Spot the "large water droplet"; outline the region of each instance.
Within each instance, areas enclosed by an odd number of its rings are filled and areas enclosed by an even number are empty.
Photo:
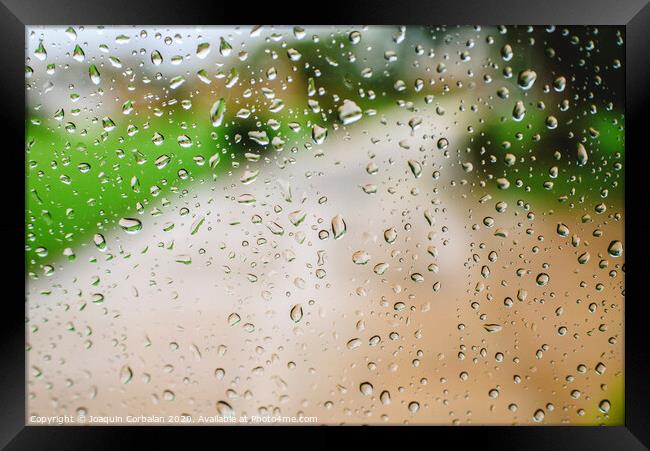
[[[340,121],[345,125],[347,125],[355,122],[362,118],[362,111],[355,102],[351,100],[345,99],[343,104],[338,109],[338,116]]]
[[[224,98],[219,98],[212,106],[210,112],[210,118],[211,122],[214,127],[219,127],[222,123],[224,118],[226,107],[226,103]]]
[[[89,67],[89,76],[93,84],[98,85],[101,83],[101,77],[99,72],[95,64],[91,64]]]
[[[345,222],[340,214],[338,214],[332,218],[331,222],[331,226],[333,234],[334,239],[339,239],[347,232],[347,227]]]
[[[142,225],[141,221],[135,218],[121,218],[118,223],[121,228],[126,232],[131,234],[135,234],[142,230]]]

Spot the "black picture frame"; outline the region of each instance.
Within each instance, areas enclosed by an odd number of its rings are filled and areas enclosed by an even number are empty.
[[[140,24],[144,25],[247,24],[255,22],[270,22],[282,24],[339,24],[346,23],[395,24],[441,24],[620,25],[625,27],[626,43],[626,185],[626,261],[631,269],[626,271],[625,338],[625,427],[584,427],[568,426],[510,427],[492,426],[411,428],[405,437],[396,440],[415,445],[413,432],[436,447],[442,439],[465,445],[469,438],[483,448],[542,450],[571,449],[599,450],[610,449],[635,450],[650,447],[650,341],[643,335],[648,323],[645,294],[647,290],[645,261],[650,253],[649,239],[650,223],[645,219],[648,201],[647,169],[650,158],[648,123],[650,67],[650,6],[647,0],[548,0],[541,2],[479,0],[450,2],[414,0],[359,2],[333,0],[311,4],[295,2],[271,3],[265,6],[238,2],[214,2],[110,0],[90,3],[79,0],[0,0],[0,40],[2,44],[1,107],[3,179],[7,185],[20,187],[24,181],[24,115],[19,112],[25,108],[24,87],[25,25],[103,24],[110,25]],[[25,199],[17,188],[3,190],[4,214],[0,226],[3,243],[3,292],[0,387],[0,446],[11,450],[104,449],[149,444],[152,436],[166,441],[179,434],[195,443],[216,432],[225,446],[228,440],[247,441],[253,435],[240,436],[241,427],[199,428],[167,427],[116,427],[26,426],[25,369],[25,305],[18,301],[24,294],[24,223]],[[383,439],[395,433],[392,428],[382,427],[371,430],[355,428],[352,432]],[[292,427],[291,436],[298,437],[328,433],[332,428]],[[254,432],[273,437],[282,428],[268,427]]]

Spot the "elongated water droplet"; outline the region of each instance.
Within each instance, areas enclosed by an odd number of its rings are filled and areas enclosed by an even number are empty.
[[[231,313],[228,318],[228,323],[230,326],[234,326],[235,325],[241,321],[241,318],[239,314],[235,313]]]
[[[518,76],[518,84],[523,90],[527,90],[531,88],[535,82],[537,75],[535,71],[527,69],[520,72]]]
[[[224,417],[233,417],[235,416],[235,412],[233,408],[227,402],[223,401],[218,401],[216,405],[216,409],[219,416]]]
[[[356,349],[361,346],[362,342],[362,340],[358,338],[353,338],[347,342],[346,347],[351,350]]]
[[[302,210],[296,210],[289,213],[289,217],[290,221],[293,225],[297,227],[298,226],[304,221],[306,217],[306,213]]]
[[[154,133],[151,140],[154,145],[159,146],[163,144],[164,142],[164,136],[158,132],[154,132]]]
[[[249,131],[248,134],[249,138],[253,141],[263,146],[267,146],[268,145],[270,141],[266,132],[267,131]]]
[[[608,247],[608,252],[610,256],[615,257],[619,257],[622,255],[623,251],[623,246],[621,242],[617,240],[612,240],[614,241],[611,241]]]
[[[207,57],[210,52],[210,44],[206,42],[205,42],[197,44],[196,55],[199,59],[203,59]]]
[[[415,178],[419,178],[421,175],[422,171],[422,167],[420,163],[418,161],[414,160],[408,160],[408,164]]]
[[[259,170],[246,170],[240,178],[241,183],[246,185],[254,182],[259,174]]]
[[[35,55],[37,59],[43,61],[47,59],[47,52],[43,44],[43,41],[41,40],[38,45],[34,52],[34,56]]]
[[[373,385],[368,382],[364,382],[360,384],[359,388],[361,393],[366,396],[371,396],[373,393]]]
[[[560,76],[555,79],[553,83],[553,87],[556,92],[563,92],[566,86],[566,78],[562,76]]]
[[[163,58],[161,54],[158,50],[153,50],[151,54],[151,60],[154,65],[157,66],[161,65],[163,62]]]
[[[512,45],[506,44],[502,47],[501,51],[501,55],[504,61],[509,61],[512,59],[513,55],[513,50],[511,46]]]
[[[118,223],[121,228],[126,232],[131,234],[135,234],[142,230],[142,225],[141,221],[135,218],[121,218]]]
[[[217,167],[220,161],[220,155],[218,152],[213,155],[210,158],[208,164],[209,162],[209,167],[213,169]]]
[[[543,286],[547,285],[550,279],[549,275],[545,273],[541,273],[537,276],[536,281],[536,282],[538,286]]]
[[[312,128],[312,138],[315,144],[322,144],[325,140],[327,136],[328,131],[327,128],[324,128],[318,125],[319,124],[314,124]]]
[[[76,45],[73,51],[72,58],[79,62],[83,62],[85,58],[85,54],[82,48],[78,45]]]
[[[72,41],[75,41],[77,37],[77,34],[73,27],[67,27],[65,31],[66,36]]]
[[[333,238],[337,240],[343,237],[347,230],[346,224],[340,213],[332,218],[331,222],[331,226],[333,234]]]
[[[125,365],[121,368],[120,373],[120,380],[122,384],[127,384],[132,381],[133,376],[133,372],[130,366],[126,365]]]
[[[95,64],[91,64],[89,67],[89,75],[91,80],[95,85],[99,85],[101,82],[101,77],[99,72]]]
[[[302,319],[303,315],[303,310],[301,305],[300,304],[296,304],[291,308],[290,312],[290,316],[291,320],[297,323],[298,322]]]
[[[299,61],[302,57],[301,53],[297,50],[295,48],[291,48],[287,50],[287,55],[291,61],[295,62]]]
[[[220,42],[219,51],[222,56],[226,57],[230,55],[232,51],[232,46],[222,37],[220,37]]]
[[[194,235],[198,232],[205,221],[205,217],[202,216],[197,219],[194,222],[191,226],[190,231],[190,235]]]
[[[107,246],[106,241],[103,235],[101,234],[95,234],[93,238],[93,241],[98,250],[99,250],[103,252],[106,248]]]
[[[483,326],[486,331],[492,333],[501,332],[503,328],[501,325],[497,324],[486,324]]]
[[[412,117],[408,122],[408,124],[411,130],[411,131],[412,136],[416,129],[420,127],[423,121],[422,117]]]
[[[513,109],[512,115],[514,120],[516,121],[520,121],[524,118],[526,111],[526,109],[523,102],[521,101],[517,101]]]
[[[177,142],[181,148],[188,148],[192,146],[194,144],[189,136],[182,134],[184,135],[179,135],[177,138]]]
[[[588,154],[586,149],[582,143],[578,143],[577,146],[577,158],[579,166],[583,166],[587,163],[588,159]]]
[[[383,275],[389,267],[389,264],[387,263],[378,263],[373,269],[374,273],[378,275]]]

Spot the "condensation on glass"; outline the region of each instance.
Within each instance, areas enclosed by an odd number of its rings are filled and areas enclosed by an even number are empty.
[[[38,424],[41,418],[65,414],[82,423],[214,423],[234,421],[339,424],[623,424],[624,184],[624,31],[615,27],[440,27],[361,26],[119,27],[28,27],[26,57],[26,234],[28,423]]]

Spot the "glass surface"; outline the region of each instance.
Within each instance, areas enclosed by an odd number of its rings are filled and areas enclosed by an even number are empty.
[[[321,26],[159,27],[28,27],[26,57],[26,140],[27,424],[450,424],[623,424],[624,404],[624,32],[618,27]]]

